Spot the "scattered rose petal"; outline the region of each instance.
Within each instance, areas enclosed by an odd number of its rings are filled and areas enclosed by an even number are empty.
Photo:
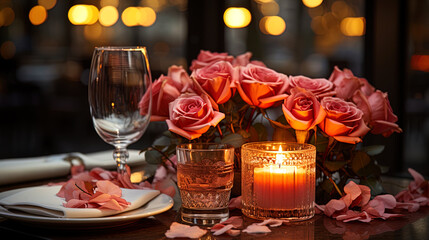
[[[206,234],[207,230],[202,229],[197,226],[192,226],[182,224],[175,222],[173,222],[170,227],[170,228],[164,235],[168,238],[181,238],[179,237],[186,238],[199,238]]]
[[[231,224],[227,224],[229,225],[226,225],[223,227],[213,232],[214,237],[215,236],[221,235],[225,233],[229,230],[235,227]],[[211,230],[213,231],[213,229]]]
[[[286,220],[276,219],[268,219],[264,220],[264,221],[260,223],[255,223],[260,226],[264,226],[269,225],[271,227],[276,227],[280,226],[285,222],[290,222]]]
[[[251,234],[268,233],[272,232],[271,231],[267,226],[260,226],[256,224],[252,224],[242,231]]]
[[[233,236],[231,237],[235,237],[239,235],[240,235],[241,231],[240,230],[230,229],[231,230],[227,231],[228,235]]]
[[[346,203],[343,200],[339,199],[341,200],[332,199],[326,204],[324,212],[326,215],[330,217],[331,216],[336,212],[339,211],[343,211],[347,209]]]
[[[237,209],[241,209],[242,205],[242,196],[238,196],[240,197],[233,198],[230,200],[229,205],[229,209],[231,210],[237,208]]]
[[[229,224],[231,224],[235,227],[233,228],[241,228],[243,224],[243,218],[240,216],[233,216],[231,217],[226,220],[220,223],[225,225]]]

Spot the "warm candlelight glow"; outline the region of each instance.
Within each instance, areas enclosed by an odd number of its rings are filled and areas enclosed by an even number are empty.
[[[365,18],[361,17],[347,17],[349,18],[344,18],[341,22],[340,28],[342,33],[347,36],[361,36],[365,34]]]
[[[303,4],[308,7],[311,8],[313,8],[318,6],[324,1],[322,0],[302,0]]]
[[[51,9],[56,5],[57,1],[58,0],[38,0],[38,4],[42,6],[47,10],[50,10]]]
[[[284,32],[286,28],[286,24],[284,20],[281,17],[277,16],[266,16],[268,17],[263,17],[260,21],[259,26],[262,33],[269,35],[280,35]]]
[[[99,19],[100,24],[107,27],[110,26],[114,25],[117,21],[119,17],[119,14],[117,9],[113,6],[107,6],[105,7],[104,7],[100,10]]]
[[[75,5],[70,8],[68,13],[68,17],[70,22],[75,25],[89,25],[93,24],[97,22],[99,13],[98,9],[94,6],[93,5],[89,5],[79,4],[80,5]]]

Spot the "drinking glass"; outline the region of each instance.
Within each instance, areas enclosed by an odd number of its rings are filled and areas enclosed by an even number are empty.
[[[181,217],[183,221],[194,224],[203,225],[213,225],[225,220],[229,217],[228,205],[234,176],[233,170],[234,160],[234,147],[225,144],[207,143],[180,144],[176,149],[178,165],[177,176],[182,203]]]
[[[117,169],[118,173],[122,174],[126,172],[126,164],[128,156],[127,146],[141,138],[147,127],[150,121],[152,92],[151,94],[151,77],[146,47],[96,47],[94,50],[91,64],[88,91],[89,104],[95,130],[102,139],[115,147],[113,157],[117,164]]]

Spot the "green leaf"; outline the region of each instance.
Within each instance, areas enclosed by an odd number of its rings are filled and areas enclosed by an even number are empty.
[[[321,184],[322,189],[326,192],[329,193],[333,190],[334,186],[333,185],[328,179],[324,179],[322,183]]]
[[[158,138],[153,142],[154,147],[155,146],[167,146],[171,145],[171,141],[169,137],[165,136],[162,136]]]
[[[376,196],[380,194],[385,193],[384,189],[380,181],[376,179],[372,178],[370,179],[364,179],[360,181],[360,184],[368,186],[371,190],[371,194],[372,196]]]
[[[256,132],[258,133],[258,137],[259,141],[266,141],[268,139],[268,135],[266,127],[261,123],[256,123],[251,127],[255,128]]]
[[[357,151],[352,155],[352,159],[351,166],[353,171],[357,174],[359,174],[359,171],[369,164],[371,162],[371,158],[365,152]]]
[[[337,171],[346,165],[348,163],[345,161],[326,161],[325,160],[324,165],[329,171],[333,172]]]
[[[233,133],[226,136],[221,140],[221,143],[225,144],[229,144],[237,148],[241,147],[245,142],[245,141],[242,135],[237,133]]]
[[[145,152],[145,161],[150,164],[158,164],[162,163],[162,154],[155,150],[149,150]]]
[[[383,145],[374,145],[372,146],[367,146],[363,148],[362,147],[362,151],[366,152],[369,156],[374,156],[379,154],[383,152],[385,148],[385,146]]]
[[[377,177],[381,175],[381,171],[380,167],[373,162],[371,162],[363,168],[358,171],[357,173],[359,176],[366,177]]]

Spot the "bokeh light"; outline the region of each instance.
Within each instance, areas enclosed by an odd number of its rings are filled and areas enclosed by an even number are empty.
[[[1,9],[1,15],[3,18],[3,26],[8,26],[12,24],[14,22],[15,18],[15,13],[12,8],[8,7]]]
[[[347,3],[343,1],[335,1],[332,5],[331,7],[332,13],[336,18],[341,19],[345,18],[346,17],[353,16],[353,10],[349,7]]]
[[[140,14],[141,14],[138,8],[136,7],[127,7],[122,13],[121,17],[123,24],[129,27],[133,26],[137,26],[139,23]]]
[[[347,17],[349,18],[345,18],[341,21],[340,28],[342,33],[346,36],[361,36],[365,34],[365,18],[361,17]]]
[[[47,10],[49,10],[53,8],[53,6],[54,8],[57,2],[57,0],[38,0],[38,5],[42,6]]]
[[[2,58],[7,60],[8,59],[12,59],[15,55],[16,51],[16,47],[14,43],[11,41],[5,41],[0,47],[0,54]]]
[[[79,4],[80,5],[75,5],[70,8],[68,13],[68,17],[70,22],[75,25],[90,25],[96,23],[98,19],[99,12],[97,8],[93,5],[89,5]]]
[[[259,24],[260,29],[262,33],[269,35],[276,35],[274,36],[280,35],[284,32],[286,28],[286,24],[284,20],[281,17],[277,16],[267,16],[262,18]]]
[[[429,55],[413,55],[411,58],[411,64],[410,64],[412,69],[415,70],[429,72]]]
[[[156,20],[156,13],[152,8],[148,7],[141,7],[140,9],[139,7],[140,13],[140,17],[138,21],[139,25],[146,27],[148,27],[154,24]]]
[[[29,18],[30,22],[34,25],[39,25],[45,22],[47,18],[47,11],[44,6],[38,5],[32,8],[29,13]]]
[[[302,0],[303,4],[308,7],[311,8],[318,7],[316,6],[322,5],[320,4],[324,1],[322,0]]]
[[[223,16],[225,25],[230,28],[243,28],[249,25],[249,24],[251,20],[251,14],[248,9],[240,7],[231,7],[227,9],[226,9]]]
[[[259,5],[259,8],[261,12],[264,16],[271,16],[278,15],[279,11],[279,6],[277,2],[273,1],[268,1],[270,2],[262,3],[263,4]]]
[[[99,17],[99,21],[101,25],[108,27],[113,25],[118,21],[119,15],[118,10],[113,6],[106,6],[101,9],[100,8]]]

